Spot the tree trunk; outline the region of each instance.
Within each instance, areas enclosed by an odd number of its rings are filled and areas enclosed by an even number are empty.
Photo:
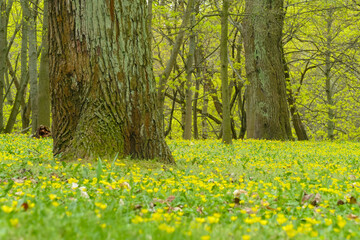
[[[207,120],[208,108],[209,101],[208,96],[209,92],[208,88],[208,81],[205,70],[203,70],[203,93],[204,97],[203,99],[202,116],[202,137],[203,139],[207,139],[208,137],[208,124]]]
[[[200,61],[199,61],[202,56],[201,50],[200,47],[197,47],[194,60],[195,62],[196,71],[195,72],[195,91],[193,103],[193,129],[194,135],[193,133],[194,139],[199,139],[198,119],[198,114],[196,110],[198,107],[199,94],[200,86],[200,82],[201,70],[200,65],[201,65]]]
[[[326,45],[325,58],[325,68],[324,72],[325,76],[325,86],[327,105],[327,113],[328,117],[327,122],[327,131],[328,139],[333,140],[334,140],[335,121],[335,115],[334,108],[335,104],[333,98],[332,80],[331,73],[332,64],[331,59],[331,53],[332,41],[333,37],[331,33],[332,31],[333,13],[334,9],[328,9],[327,12],[327,17],[326,21],[327,25]]]
[[[39,78],[39,97],[38,120],[38,125],[50,126],[50,98],[49,75],[49,66],[48,43],[48,0],[44,0],[44,8],[42,36],[42,47],[40,63]]]
[[[285,78],[287,83],[287,99],[290,109],[290,113],[292,121],[298,140],[302,141],[304,140],[308,140],[308,138],[305,127],[302,121],[299,113],[296,106],[296,101],[291,87],[290,74],[290,70],[286,61],[284,53],[282,48],[283,61],[285,74]]]
[[[29,11],[27,2],[25,0],[21,0],[21,4],[23,12],[22,13],[22,32],[21,55],[21,77],[20,81],[19,88],[16,93],[15,100],[5,129],[5,133],[11,133],[11,132],[16,121],[16,118],[19,112],[20,106],[22,102],[25,98],[25,92],[26,86],[28,82],[27,59],[28,49],[27,50],[28,44],[28,29]],[[25,129],[26,127],[24,121],[23,114],[26,111],[24,103],[22,110],[22,128]],[[14,74],[13,79],[17,76]]]
[[[78,158],[114,157],[116,155],[144,159],[158,159],[164,162],[173,163],[174,161],[164,138],[156,103],[156,85],[153,74],[151,48],[148,40],[147,7],[146,0],[125,0],[121,1],[105,0],[71,0],[67,1],[59,0],[52,0],[49,4],[49,38],[50,80],[52,103],[54,154],[64,160],[70,160]]]
[[[236,56],[234,56],[236,59],[236,66],[234,66],[234,68],[237,72],[234,71],[234,78],[238,77],[239,78],[236,82],[235,88],[239,95],[238,99],[237,97],[238,116],[240,120],[241,124],[240,130],[238,138],[240,139],[244,139],[246,132],[246,121],[245,100],[245,91],[243,91],[244,85],[245,83],[241,77],[242,72],[241,65],[242,40],[241,33],[235,45],[236,52]]]
[[[13,2],[13,0],[9,0],[7,4],[5,0],[4,0],[0,2],[0,133],[4,131],[3,112],[4,94],[5,78],[6,70],[7,48],[7,29],[9,16],[10,12]]]
[[[167,63],[165,70],[161,73],[159,80],[158,93],[157,97],[158,99],[158,104],[160,113],[163,119],[164,106],[165,96],[165,89],[167,81],[173,68],[175,64],[176,60],[178,54],[185,35],[185,29],[190,19],[191,13],[193,10],[193,8],[195,0],[189,0],[188,3],[186,10],[183,17],[181,26],[180,27],[181,31],[178,34],[175,41],[173,48],[171,52],[170,58]]]
[[[194,62],[194,58],[196,46],[196,39],[195,34],[192,29],[190,35],[189,46],[189,50],[186,65],[186,74],[185,105],[185,120],[184,135],[184,139],[189,140],[191,139],[192,135],[192,107],[193,93],[192,88],[193,84],[192,80],[192,76],[194,68],[193,64]],[[190,26],[193,26],[195,23],[195,15],[194,17],[195,12],[193,13],[191,17]]]
[[[37,13],[36,8],[34,5],[32,10],[31,8],[29,31],[29,71],[30,93],[30,101],[32,113],[31,117],[31,121],[32,133],[35,133],[38,127],[38,101],[39,101],[38,97],[37,66],[37,44],[36,23]]]
[[[232,139],[230,111],[231,111],[230,106],[230,96],[228,82],[228,43],[227,45],[228,37],[228,18],[229,0],[223,0],[223,5],[221,21],[221,33],[220,52],[221,70],[220,68],[221,73],[222,93],[222,113],[223,119],[222,128],[223,132],[222,137],[222,141],[227,144],[232,144]]]
[[[267,1],[257,0],[247,0],[245,10],[244,31],[244,40],[247,77],[250,83],[248,87],[246,101],[247,107],[246,111],[247,133],[247,138],[287,140],[292,139],[288,108],[286,100],[286,90],[284,70],[282,62],[281,49],[282,30],[284,18],[283,5],[283,0],[271,0]]]

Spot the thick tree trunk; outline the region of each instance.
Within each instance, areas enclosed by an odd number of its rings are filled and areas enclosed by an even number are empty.
[[[121,1],[105,0],[71,0],[67,1],[59,0],[50,0],[49,5],[49,38],[50,82],[52,98],[52,105],[54,149],[54,154],[65,160],[80,158],[113,157],[118,153],[120,157],[129,155],[134,158],[149,159],[156,158],[164,162],[173,163],[174,161],[164,139],[156,104],[156,91],[155,80],[153,75],[151,50],[148,39],[147,8],[146,0],[125,0]]]
[[[230,114],[231,116],[230,110],[231,112],[230,105],[230,96],[228,82],[228,43],[227,45],[228,37],[228,18],[229,0],[223,0],[223,5],[221,21],[221,35],[220,52],[221,70],[220,68],[221,73],[222,99],[222,107],[223,105],[222,112],[223,117],[222,130],[223,132],[222,137],[222,141],[227,144],[232,144],[231,121]]]
[[[39,78],[39,103],[38,120],[38,124],[41,125],[50,126],[50,98],[49,75],[49,66],[48,43],[48,0],[44,0],[44,8],[42,36],[42,47],[40,63]]]
[[[247,92],[247,107],[246,111],[247,119],[247,137],[258,139],[272,139],[285,140],[292,139],[288,108],[286,100],[286,91],[284,70],[282,62],[281,49],[282,30],[284,18],[283,14],[283,0],[271,0],[267,1],[257,0],[247,0],[246,3],[244,26],[244,40],[247,77],[250,83]]]

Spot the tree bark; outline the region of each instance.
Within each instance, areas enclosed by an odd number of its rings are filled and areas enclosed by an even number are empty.
[[[117,155],[143,159],[158,159],[163,162],[173,163],[174,161],[164,138],[156,103],[156,86],[153,74],[151,49],[148,39],[147,5],[146,0],[125,0],[121,1],[105,0],[71,0],[67,1],[59,0],[50,0],[49,5],[49,40],[50,78],[53,124],[52,129],[54,141],[54,155],[59,157],[63,160],[70,160],[80,158],[113,157]]]
[[[7,29],[9,16],[10,12],[13,2],[13,0],[9,0],[7,4],[5,0],[4,0],[0,2],[0,133],[3,132],[4,128],[3,109],[4,97],[5,77],[6,71],[7,49]]]
[[[203,70],[203,95],[204,95],[202,111],[202,137],[203,139],[207,139],[208,137],[208,124],[207,120],[208,108],[209,101],[208,97],[209,93],[208,86],[208,81],[205,70]]]
[[[290,74],[290,70],[286,61],[285,56],[283,50],[282,50],[284,69],[285,73],[285,77],[287,84],[287,100],[289,105],[291,118],[296,134],[297,138],[301,141],[308,140],[308,138],[305,127],[302,121],[296,105],[296,101],[291,87]]]
[[[229,0],[223,0],[223,6],[221,20],[221,35],[220,52],[221,70],[220,68],[221,73],[222,93],[222,107],[223,105],[222,112],[223,119],[222,128],[223,133],[222,136],[222,141],[227,144],[232,144],[231,120],[230,115],[231,115],[230,111],[230,96],[228,82],[228,43],[227,45],[228,37],[228,18]]]
[[[324,71],[325,79],[325,88],[327,104],[327,135],[329,140],[334,140],[335,121],[335,116],[334,107],[335,105],[333,97],[332,81],[331,72],[332,69],[331,54],[332,41],[333,37],[331,33],[332,31],[332,24],[334,19],[333,16],[334,9],[328,9],[327,12],[327,17],[326,21],[327,25],[326,32],[326,40],[325,63],[325,67]]]
[[[194,58],[196,46],[196,40],[195,31],[191,30],[189,42],[189,50],[186,65],[186,74],[185,105],[185,114],[184,135],[184,139],[189,140],[191,139],[192,135],[192,106],[193,94],[192,87],[193,85],[192,76],[194,68],[193,64],[194,62]],[[192,11],[193,13],[191,17],[190,25],[192,29],[192,27],[195,23],[195,11]]]
[[[38,124],[43,125],[49,127],[50,125],[50,97],[49,74],[49,66],[48,43],[48,0],[44,0],[43,28],[42,31],[42,47],[40,63],[39,78],[39,95],[38,118]]]
[[[286,100],[286,90],[284,70],[282,62],[281,51],[281,44],[283,23],[284,19],[283,4],[283,0],[271,0],[267,1],[257,0],[247,0],[245,8],[244,33],[244,40],[247,77],[250,83],[247,90],[246,104],[247,126],[247,138],[287,140],[292,139],[288,108]]]
[[[37,77],[38,79],[37,68],[37,43],[36,24],[36,20],[37,16],[36,5],[31,10],[29,25],[29,71],[30,93],[30,101],[32,114],[31,117],[31,124],[32,130],[30,132],[35,133],[38,127],[38,100],[39,102],[38,93],[38,84]]]

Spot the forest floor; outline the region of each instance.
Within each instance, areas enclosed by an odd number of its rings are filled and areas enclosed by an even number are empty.
[[[20,135],[0,135],[0,239],[195,239],[205,240],[210,239],[360,239],[360,210],[358,201],[360,189],[360,143],[350,142],[313,142],[235,141],[232,146],[223,145],[220,141],[211,140],[203,141],[191,141],[173,140],[168,142],[176,161],[176,165],[163,165],[155,161],[138,161],[126,159],[105,159],[92,163],[78,159],[71,163],[60,162],[51,158],[52,143],[50,139],[40,140]]]

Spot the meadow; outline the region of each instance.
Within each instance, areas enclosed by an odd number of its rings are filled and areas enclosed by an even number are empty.
[[[172,140],[168,142],[176,161],[176,165],[163,165],[155,161],[140,161],[128,159],[99,159],[96,163],[77,159],[72,162],[61,162],[51,157],[52,143],[50,139],[33,139],[23,135],[0,135],[0,239],[204,239],[360,239],[360,213],[358,200],[360,189],[359,176],[360,142],[287,142],[246,140],[234,142],[233,146],[227,146],[216,140],[194,141]]]

